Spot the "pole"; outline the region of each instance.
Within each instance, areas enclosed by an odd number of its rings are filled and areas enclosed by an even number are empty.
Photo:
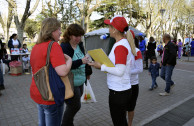
[[[161,40],[162,42],[163,32],[163,15],[165,11],[165,9],[160,9],[160,12],[162,16],[161,29]]]
[[[82,14],[83,18],[82,23],[82,27],[86,33],[85,28],[85,5],[84,7],[85,3],[85,0],[83,0],[83,16]],[[86,46],[86,44],[84,36],[83,35],[82,40],[83,41],[85,48]]]
[[[162,17],[161,28],[161,40],[162,42],[163,34],[163,15],[162,13]]]
[[[190,32],[189,28],[190,18],[190,10],[189,12],[189,18],[188,22],[189,20],[188,27],[189,39],[189,46],[190,44]],[[188,59],[189,62],[189,58],[191,54],[191,48],[189,48]]]
[[[85,24],[84,26],[85,20],[85,5],[84,7],[85,3],[85,0],[83,0],[83,16],[82,27],[85,31]]]

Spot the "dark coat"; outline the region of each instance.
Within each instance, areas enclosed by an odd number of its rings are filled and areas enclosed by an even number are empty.
[[[67,43],[61,43],[61,46],[64,54],[66,54],[72,58],[73,58],[74,52],[74,50],[71,46],[69,42],[65,42]],[[72,62],[72,66],[71,69],[76,69],[83,64],[81,59],[77,59],[79,60],[76,60]],[[92,74],[92,70],[90,66],[86,64],[85,67],[86,65],[85,69],[86,75],[87,76]],[[83,47],[83,42],[80,42],[78,45],[80,48],[83,54],[85,55],[84,46]]]
[[[168,64],[174,66],[176,65],[176,61],[177,51],[176,45],[174,44],[170,41],[167,43],[168,44],[164,46],[164,53],[162,65],[165,66],[167,65],[165,64]]]
[[[155,56],[156,42],[152,43],[153,42],[148,42],[147,50],[146,52],[146,56],[149,60],[152,56]]]
[[[11,51],[11,48],[14,48],[12,39],[11,38],[8,42],[8,46]],[[21,42],[17,39],[19,43],[18,48],[21,48]]]
[[[151,74],[151,76],[156,77],[160,76],[159,75],[159,71],[160,65],[161,64],[157,63],[154,65],[151,63],[149,67],[149,71]]]
[[[7,51],[7,50],[3,48],[4,49],[0,49],[0,59],[7,59],[8,58]]]

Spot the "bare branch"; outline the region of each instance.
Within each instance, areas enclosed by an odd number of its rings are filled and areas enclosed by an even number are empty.
[[[34,12],[36,9],[40,1],[41,0],[36,0],[36,2],[34,6],[30,11],[29,13],[31,14],[34,13]]]
[[[0,15],[0,22],[2,26],[3,30],[5,30],[5,24],[2,18],[2,15]]]

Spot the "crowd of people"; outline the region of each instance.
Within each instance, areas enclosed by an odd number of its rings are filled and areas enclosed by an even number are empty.
[[[134,32],[129,29],[126,19],[121,16],[116,16],[109,20],[104,20],[104,23],[108,25],[110,36],[114,41],[108,56],[114,65],[116,67],[109,67],[96,61],[90,62],[85,54],[85,49],[81,40],[81,38],[85,33],[84,29],[79,24],[70,24],[65,31],[61,40],[60,41],[61,31],[61,22],[54,18],[47,18],[42,22],[37,42],[31,52],[30,59],[26,54],[22,59],[26,65],[29,61],[32,69],[32,80],[30,88],[30,95],[32,99],[37,105],[39,126],[74,126],[74,118],[81,107],[80,99],[83,93],[83,85],[89,80],[92,73],[91,67],[93,67],[107,73],[107,84],[109,91],[109,107],[112,120],[114,126],[132,126],[134,116],[134,112],[139,92],[139,79],[138,74],[143,71],[143,61],[145,61],[146,65],[144,69],[148,71],[152,79],[152,83],[149,89],[151,91],[158,87],[156,80],[159,75],[165,82],[166,86],[163,92],[158,95],[165,96],[170,95],[170,91],[175,84],[171,78],[176,62],[178,50],[178,58],[181,58],[183,48],[183,56],[188,50],[184,52],[183,44],[180,39],[177,45],[173,43],[169,34],[163,34],[163,42],[159,42],[158,47],[154,37],[150,37],[147,46],[143,34],[139,34],[139,36],[135,36]],[[72,72],[74,76],[73,80],[74,94],[72,98],[67,99],[62,103],[57,105],[55,101],[47,101],[42,98],[41,94],[36,85],[34,77],[34,74],[42,68],[46,64],[47,51],[49,43],[54,41],[50,53],[50,63],[55,70],[58,76],[67,76],[68,72]],[[13,34],[10,38],[8,45],[10,51],[14,48],[21,48],[21,43],[17,38],[17,34]],[[0,52],[2,61],[9,66],[9,61],[18,60],[18,57],[11,57],[11,60],[8,60],[5,45],[1,43],[1,48]],[[0,90],[5,90],[4,82],[2,73],[0,68]],[[156,47],[158,53],[162,58],[161,62],[157,62],[157,58],[155,53]],[[26,44],[23,44],[23,52],[26,53],[29,51]],[[194,52],[194,40],[191,43],[191,56]],[[161,73],[159,74],[159,70],[161,67]],[[64,104],[66,104],[66,107],[64,111]],[[150,58],[150,63],[147,62]]]

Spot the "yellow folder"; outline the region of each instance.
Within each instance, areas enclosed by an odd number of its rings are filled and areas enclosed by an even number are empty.
[[[107,66],[108,67],[114,67],[114,65],[103,50],[102,48],[99,49],[89,50],[88,53],[94,60],[98,62]]]

